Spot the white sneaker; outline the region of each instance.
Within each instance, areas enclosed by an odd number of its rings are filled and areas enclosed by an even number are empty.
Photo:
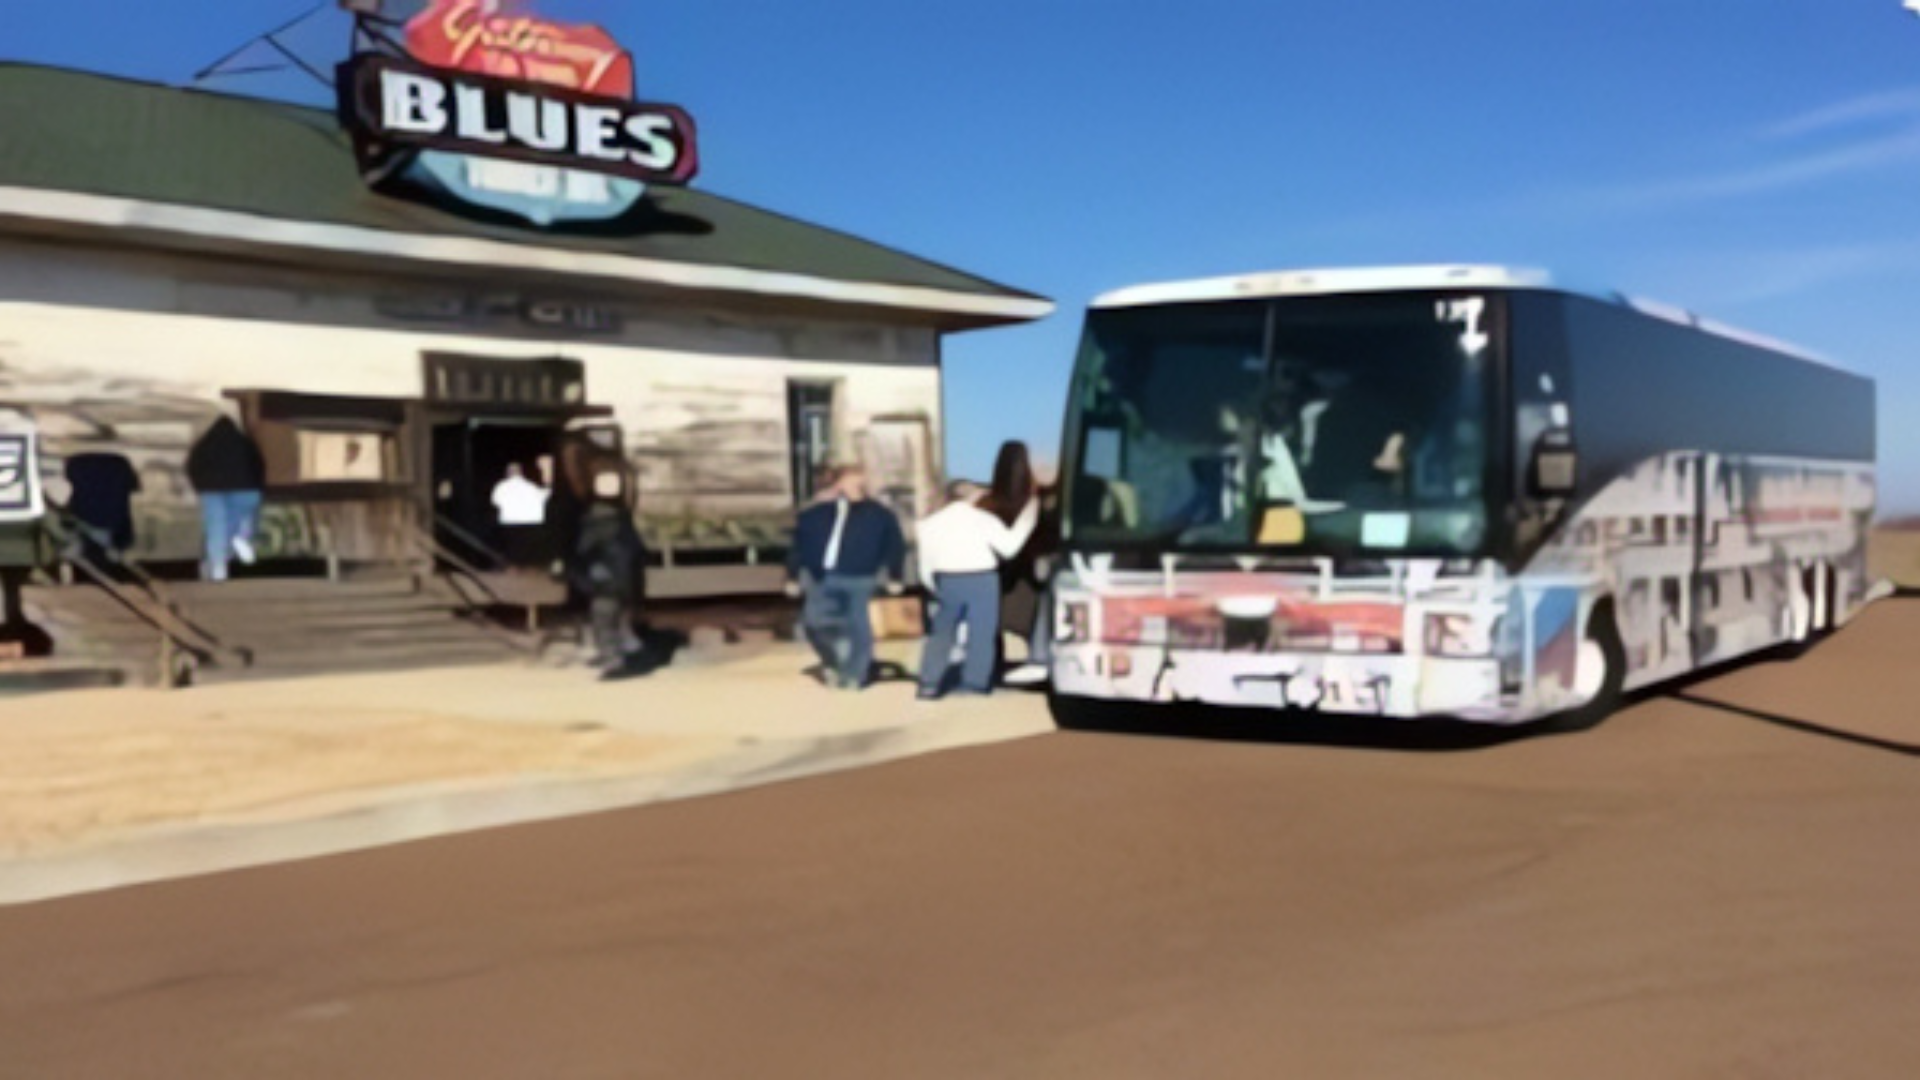
[[[232,541],[232,547],[243,563],[250,566],[256,563],[256,553],[249,541],[241,537],[235,537]]]
[[[1049,669],[1043,665],[1028,663],[1015,668],[1007,673],[1003,680],[1009,685],[1018,686],[1031,686],[1046,682],[1049,677]]]

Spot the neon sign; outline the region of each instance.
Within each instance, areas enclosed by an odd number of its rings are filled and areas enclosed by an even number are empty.
[[[523,13],[504,13],[498,0],[435,0],[405,25],[406,58],[362,53],[342,67],[340,112],[370,177],[481,208],[511,213],[544,227],[571,220],[604,220],[621,216],[639,203],[647,184],[685,185],[699,169],[693,119],[676,106],[635,102],[633,59],[612,37],[599,27],[556,23]]]

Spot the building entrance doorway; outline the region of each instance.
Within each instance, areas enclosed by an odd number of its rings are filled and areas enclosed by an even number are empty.
[[[577,510],[573,479],[567,466],[575,426],[585,419],[609,417],[611,410],[586,404],[584,366],[570,359],[513,360],[431,352],[424,356],[428,405],[431,411],[431,497],[436,538],[446,547],[484,569],[543,569],[566,557]],[[546,490],[544,503],[533,485]],[[516,472],[519,480],[500,488]]]
[[[550,491],[559,480],[559,457],[565,433],[565,420],[550,418],[512,419],[475,417],[433,426],[433,476],[436,530],[442,543],[486,567],[527,568],[547,566],[562,553],[548,535],[548,516],[536,502],[529,505],[523,492],[528,483]],[[512,470],[524,482],[502,489]],[[506,505],[496,505],[496,490]]]

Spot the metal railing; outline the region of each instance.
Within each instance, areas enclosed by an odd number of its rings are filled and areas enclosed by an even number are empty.
[[[496,630],[501,640],[522,651],[528,651],[530,646],[518,635],[510,634],[492,621],[491,608],[525,607],[529,632],[538,629],[538,610],[536,605],[515,603],[495,590],[488,580],[488,574],[499,572],[481,569],[438,537],[436,526],[444,526],[457,537],[476,548],[482,556],[502,566],[508,565],[505,557],[452,522],[435,515],[430,524],[416,519],[411,522],[407,536],[412,548],[428,562],[446,581],[449,589],[472,621]],[[468,593],[467,586],[477,589],[485,599],[477,599]]]
[[[197,664],[217,666],[222,655],[237,661],[240,667],[251,667],[255,659],[251,649],[226,642],[191,618],[161,582],[134,561],[116,556],[109,544],[100,543],[88,527],[66,508],[50,502],[41,526],[56,548],[55,562],[77,570],[123,608],[160,634],[160,673],[162,685],[179,686],[187,681],[175,668],[176,652],[186,654]],[[95,539],[95,545],[111,565],[104,566],[87,555],[86,540]],[[128,588],[114,571],[122,572],[133,585]]]

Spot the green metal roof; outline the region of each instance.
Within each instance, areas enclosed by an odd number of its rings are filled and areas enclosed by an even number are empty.
[[[570,250],[1023,300],[1037,297],[858,238],[693,189],[651,188],[648,197],[657,211],[640,220],[638,232],[617,236],[583,227],[548,229],[492,224],[416,202],[376,194],[362,182],[349,140],[330,111],[271,101],[168,87],[76,71],[0,62],[0,187],[32,188],[229,211],[299,222],[475,239]]]

